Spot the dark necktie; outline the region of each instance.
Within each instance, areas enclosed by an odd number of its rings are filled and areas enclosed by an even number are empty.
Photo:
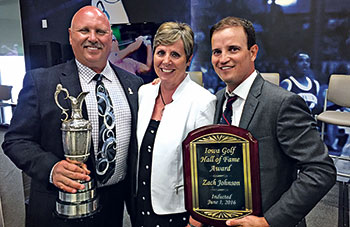
[[[232,116],[233,114],[232,109],[232,105],[235,100],[239,97],[235,95],[236,96],[230,97],[227,99],[226,106],[221,118],[220,123],[221,124],[226,124],[231,125],[232,123]]]
[[[98,109],[99,130],[99,134],[98,151],[96,159],[96,167],[97,179],[100,183],[105,184],[111,177],[114,173],[117,150],[115,131],[115,119],[113,110],[113,106],[109,94],[104,85],[102,81],[103,75],[97,73],[93,79],[97,81],[96,84],[96,94]]]

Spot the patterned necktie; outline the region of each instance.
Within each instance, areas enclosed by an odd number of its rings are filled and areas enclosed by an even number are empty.
[[[117,147],[116,143],[115,128],[115,118],[113,110],[113,106],[109,94],[104,85],[102,81],[103,75],[97,73],[93,79],[97,81],[96,84],[96,95],[98,108],[99,130],[99,134],[98,150],[96,160],[96,167],[97,179],[101,184],[105,184],[111,177],[114,173],[116,161]]]
[[[220,123],[221,124],[226,124],[231,125],[232,123],[232,117],[233,113],[232,110],[232,106],[233,102],[237,100],[238,96],[234,95],[236,96],[230,97],[228,98],[226,104],[226,106],[221,118]]]

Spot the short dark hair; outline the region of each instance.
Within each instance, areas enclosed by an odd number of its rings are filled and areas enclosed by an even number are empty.
[[[290,64],[292,65],[296,65],[296,63],[298,60],[300,55],[303,54],[308,55],[309,57],[310,58],[311,58],[309,54],[308,52],[301,50],[299,50],[295,52],[290,58]]]
[[[240,26],[243,27],[245,32],[247,36],[247,41],[248,51],[254,44],[255,46],[256,42],[255,30],[253,26],[252,22],[246,19],[235,17],[226,17],[221,20],[211,27],[210,32],[210,39],[211,41],[214,32],[220,30],[230,27],[236,26]]]

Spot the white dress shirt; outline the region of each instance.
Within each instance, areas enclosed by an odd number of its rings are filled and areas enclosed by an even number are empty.
[[[109,62],[108,61],[106,66],[100,74],[104,76],[102,80],[111,98],[113,106],[116,123],[117,156],[114,175],[102,186],[114,184],[124,179],[126,174],[128,149],[130,140],[131,128],[131,114],[129,105],[124,92],[123,88]],[[97,153],[99,137],[98,131],[99,129],[96,94],[96,81],[92,79],[97,73],[85,66],[76,60],[81,85],[83,92],[88,91],[89,93],[85,99],[89,120],[92,125],[92,136],[95,158]]]
[[[237,100],[233,102],[232,107],[232,115],[233,113],[232,120],[232,125],[238,127],[241,117],[243,110],[244,105],[246,100],[248,96],[249,91],[257,75],[257,71],[255,71],[247,78],[237,87],[230,93],[227,87],[226,88],[226,94],[225,92],[226,99],[223,105],[223,111],[221,112],[224,112],[226,105],[226,104],[228,97],[233,97],[231,96],[237,95],[238,96]]]

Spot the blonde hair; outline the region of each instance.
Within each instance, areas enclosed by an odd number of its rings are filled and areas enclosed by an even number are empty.
[[[176,22],[166,22],[162,24],[161,24],[156,33],[154,38],[153,45],[153,50],[154,50],[160,45],[170,45],[174,43],[180,39],[183,41],[187,62],[193,53],[194,43],[194,34],[191,28],[188,24],[184,23]]]

